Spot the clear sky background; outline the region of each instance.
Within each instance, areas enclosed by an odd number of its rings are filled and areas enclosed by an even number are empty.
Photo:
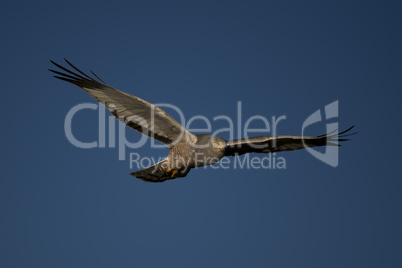
[[[2,150],[0,190],[0,267],[398,267],[402,266],[400,146],[401,48],[401,7],[398,1],[199,1],[95,1],[91,2],[71,1],[6,1],[0,10],[1,48],[1,132]],[[343,129],[355,124],[359,134],[340,148],[340,166],[333,168],[317,160],[305,150],[278,154],[286,158],[287,170],[237,169],[224,170],[202,169],[190,171],[189,177],[159,184],[146,183],[130,176],[129,161],[119,161],[117,148],[80,149],[70,144],[64,135],[64,119],[69,109],[80,103],[96,101],[77,87],[51,77],[49,58],[61,63],[65,57],[85,71],[92,69],[114,87],[154,103],[169,103],[179,106],[188,117],[201,114],[211,119],[222,114],[235,118],[237,101],[242,101],[244,118],[258,114],[266,117],[286,115],[287,119],[280,124],[279,134],[300,135],[302,122],[313,112],[338,99],[340,115],[337,120]],[[98,116],[96,111],[83,111],[74,118],[73,133],[82,141],[94,141],[98,134]],[[149,141],[143,148],[128,151],[147,156],[164,156],[168,150],[151,149]],[[307,134],[316,135],[325,133],[325,121],[309,129]],[[129,140],[140,139],[140,134],[126,129]],[[224,126],[216,123],[214,130]]]

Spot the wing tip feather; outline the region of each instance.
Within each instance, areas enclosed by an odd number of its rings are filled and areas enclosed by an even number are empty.
[[[50,62],[60,69],[64,71],[65,72],[60,72],[55,70],[49,69],[48,70],[59,75],[61,76],[53,76],[56,78],[69,82],[78,86],[82,88],[100,89],[103,87],[110,87],[107,83],[103,81],[100,77],[96,75],[91,71],[99,81],[98,81],[84,73],[65,58],[64,57],[65,62],[77,72],[75,72],[66,68],[50,59],[49,60]]]

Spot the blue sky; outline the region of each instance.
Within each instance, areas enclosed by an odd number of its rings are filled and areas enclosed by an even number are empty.
[[[400,4],[396,1],[334,1],[327,3],[320,1],[215,1],[199,3],[186,1],[118,2],[23,2],[3,3],[0,13],[2,40],[1,46],[2,100],[2,176],[0,188],[0,266],[5,267],[316,267],[401,267],[401,183],[399,175],[400,155],[400,110],[401,38]],[[286,159],[287,170],[241,169],[201,169],[191,171],[187,178],[159,184],[145,183],[128,175],[131,171],[127,161],[119,161],[117,148],[80,149],[69,143],[64,132],[64,120],[68,111],[76,104],[95,101],[79,88],[51,77],[49,59],[59,62],[66,58],[85,71],[91,69],[114,87],[154,103],[170,103],[176,105],[189,117],[201,114],[211,119],[218,115],[236,116],[236,102],[241,101],[245,118],[258,114],[266,117],[287,115],[277,134],[300,135],[302,122],[315,111],[334,101],[339,100],[339,124],[342,130],[354,124],[360,133],[341,147],[338,168],[333,168],[321,162],[304,150],[279,154]],[[97,138],[98,114],[89,110],[78,113],[74,120],[74,134],[82,140],[91,141]],[[165,156],[168,150],[152,149],[148,143],[136,151],[143,156]],[[310,128],[308,134],[317,135],[326,132],[324,122]],[[126,129],[129,140],[140,139],[140,134]]]

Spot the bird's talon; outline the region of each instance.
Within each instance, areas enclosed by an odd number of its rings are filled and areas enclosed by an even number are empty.
[[[178,171],[179,170],[173,170],[172,173],[171,178],[175,177],[174,176]]]
[[[166,168],[165,170],[168,174],[169,172],[172,179],[178,171],[179,170],[174,170],[170,168]]]

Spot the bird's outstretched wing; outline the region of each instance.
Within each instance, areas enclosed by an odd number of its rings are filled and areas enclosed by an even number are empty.
[[[341,146],[336,142],[343,141],[348,141],[344,137],[356,134],[357,133],[345,134],[355,126],[353,126],[348,129],[338,134],[336,130],[327,134],[315,137],[309,136],[259,136],[250,138],[227,141],[225,151],[225,156],[230,156],[239,155],[247,153],[270,153],[302,149],[307,147],[326,146]]]
[[[52,61],[54,65],[61,69],[61,71],[49,70],[57,75],[53,77],[69,82],[78,86],[88,93],[99,102],[103,104],[117,119],[135,130],[140,132],[145,135],[155,139],[165,144],[170,148],[182,138],[188,138],[195,143],[196,137],[175,120],[162,109],[144,100],[118,90],[108,85],[94,73],[92,73],[99,81],[85,74],[65,59],[68,65],[74,69],[70,70]]]
[[[190,168],[182,170],[174,174],[171,173],[167,171],[167,167],[169,167],[169,163],[167,159],[164,159],[154,165],[144,169],[131,173],[129,174],[136,177],[144,181],[149,182],[161,182],[177,178],[184,177],[189,173],[190,169]]]

